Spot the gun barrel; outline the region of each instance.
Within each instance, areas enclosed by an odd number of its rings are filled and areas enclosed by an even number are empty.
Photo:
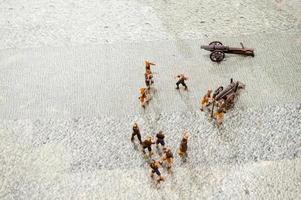
[[[208,50],[209,51],[210,50],[210,46],[208,45],[201,45],[201,49]]]
[[[220,45],[201,45],[201,49],[203,49],[209,51],[213,51],[217,50],[222,51],[229,51],[229,47],[228,46]]]
[[[230,83],[230,85],[222,91],[217,95],[216,94],[215,100],[219,100],[226,96],[230,93],[234,91],[235,89],[236,83],[232,82],[234,83]]]

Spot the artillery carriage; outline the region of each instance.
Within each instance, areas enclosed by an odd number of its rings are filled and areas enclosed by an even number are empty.
[[[241,44],[242,48],[238,48],[234,47],[224,46],[221,42],[217,41],[213,41],[208,45],[201,45],[201,49],[203,49],[211,52],[210,57],[210,59],[214,62],[221,62],[225,57],[225,53],[234,54],[241,54],[246,56],[250,56],[254,57],[254,49],[250,48],[245,48],[242,42]]]
[[[214,92],[212,96],[212,99],[211,103],[212,105],[211,116],[213,116],[214,107],[216,106],[220,109],[223,109],[224,111],[228,110],[234,106],[236,98],[239,93],[240,90],[245,88],[245,85],[242,83],[238,81],[234,82],[232,78],[230,80],[230,84],[225,88],[222,86],[218,87]]]

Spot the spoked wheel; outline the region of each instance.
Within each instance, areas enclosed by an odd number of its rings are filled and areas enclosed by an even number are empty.
[[[214,41],[210,43],[208,44],[210,45],[224,45],[220,42],[218,41]]]
[[[220,62],[224,59],[225,55],[226,54],[222,51],[217,50],[213,51],[210,55],[210,59],[214,62]]]

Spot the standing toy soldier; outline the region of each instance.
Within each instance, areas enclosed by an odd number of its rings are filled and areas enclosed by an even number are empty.
[[[151,178],[155,178],[154,177],[155,172],[159,178],[157,180],[158,183],[160,183],[160,181],[164,181],[164,178],[161,174],[159,170],[160,165],[161,167],[162,162],[153,160],[152,161],[150,164],[151,170],[152,168],[151,174]]]
[[[162,131],[158,131],[160,132],[157,134],[156,133],[156,138],[157,138],[156,142],[157,148],[160,143],[162,147],[163,146],[165,145],[165,141],[164,140],[165,136]]]
[[[140,103],[143,108],[145,108],[145,104],[149,101],[148,92],[146,88],[140,88],[139,92],[140,90],[140,98],[139,96]]]
[[[221,106],[221,108],[218,108],[216,112],[214,113],[213,118],[214,118],[216,122],[218,127],[220,127],[222,125],[224,118],[224,110]]]
[[[207,107],[212,99],[211,94],[212,94],[212,90],[210,89],[209,88],[206,95],[202,97],[201,102],[201,106],[200,110],[203,111],[204,111],[204,107]]]
[[[165,162],[166,162],[166,164],[168,172],[171,172],[171,168],[173,163],[173,154],[170,148],[166,147],[164,147],[163,150],[164,154],[162,158],[162,161]]]
[[[178,80],[176,84],[177,85],[176,89],[179,89],[179,85],[182,84],[185,88],[186,91],[188,89],[186,83],[185,85],[185,81],[189,78],[187,76],[186,78],[184,74],[180,74],[180,75],[175,76],[179,79]]]
[[[152,65],[157,65],[153,63],[148,61],[145,61],[145,65],[146,71],[151,70],[150,67]]]
[[[138,136],[137,137],[139,141],[141,145],[142,143],[141,136],[139,128],[137,124],[138,123],[134,123],[133,128],[133,132],[131,137],[131,141],[134,142],[134,136]]]
[[[152,150],[151,145],[156,143],[152,141],[152,137],[148,136],[142,143],[142,146],[143,150],[142,150],[144,154],[146,154],[145,149],[147,148],[149,152],[149,156],[150,155],[152,154]]]
[[[178,151],[179,156],[184,160],[186,160],[187,154],[187,150],[188,146],[187,145],[188,139],[190,134],[187,132],[185,132],[183,137],[179,148]]]
[[[152,78],[153,78],[153,76],[151,72],[149,71],[151,70],[147,70],[145,74],[145,82],[148,89],[150,89],[150,87],[154,82]]]

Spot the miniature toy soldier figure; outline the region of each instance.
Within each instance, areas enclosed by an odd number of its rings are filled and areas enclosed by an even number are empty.
[[[161,167],[162,162],[153,160],[152,161],[150,164],[151,170],[152,168],[151,174],[151,178],[155,178],[154,177],[155,172],[159,178],[157,180],[158,183],[160,183],[160,181],[164,181],[164,178],[161,174],[159,170],[160,165]]]
[[[153,77],[152,73],[148,70],[145,74],[145,82],[148,89],[150,89],[150,85],[152,85],[154,83],[152,79]]]
[[[139,141],[141,145],[142,143],[141,136],[139,128],[137,124],[138,123],[134,123],[133,127],[133,131],[131,139],[132,142],[134,142],[134,136],[138,136],[137,137]]]
[[[149,101],[147,89],[145,88],[140,88],[140,95],[139,99],[142,107],[145,108],[145,104]]]
[[[224,109],[222,108],[218,108],[218,109],[214,114],[213,116],[216,122],[218,127],[220,127],[222,125],[224,118]]]
[[[185,88],[186,91],[188,89],[186,83],[185,85],[185,80],[189,79],[187,78],[189,77],[185,77],[184,74],[181,74],[177,76],[178,80],[176,84],[177,85],[176,89],[179,89],[179,85],[182,84]]]
[[[203,111],[204,111],[204,107],[207,107],[212,99],[211,95],[212,91],[213,90],[209,89],[208,90],[206,95],[202,97],[201,102],[201,106],[200,110]]]
[[[150,156],[152,154],[152,150],[151,145],[156,143],[152,141],[152,137],[148,136],[142,143],[143,150],[142,150],[144,154],[146,154],[145,149],[147,148],[149,152]]]
[[[147,70],[151,70],[150,67],[152,65],[157,65],[148,61],[145,61],[146,72]]]
[[[164,147],[163,150],[164,154],[162,158],[163,159],[161,160],[166,162],[167,169],[170,173],[171,172],[171,168],[173,163],[173,154],[170,148],[168,148]]]
[[[157,133],[156,135],[157,139],[156,142],[157,148],[160,143],[162,147],[163,145],[164,147],[165,143],[164,140],[165,136],[162,131],[159,131],[158,135]]]
[[[186,159],[187,155],[187,147],[188,149],[187,142],[188,142],[189,134],[190,133],[186,132],[183,137],[179,148],[178,151],[179,156],[183,159]]]

